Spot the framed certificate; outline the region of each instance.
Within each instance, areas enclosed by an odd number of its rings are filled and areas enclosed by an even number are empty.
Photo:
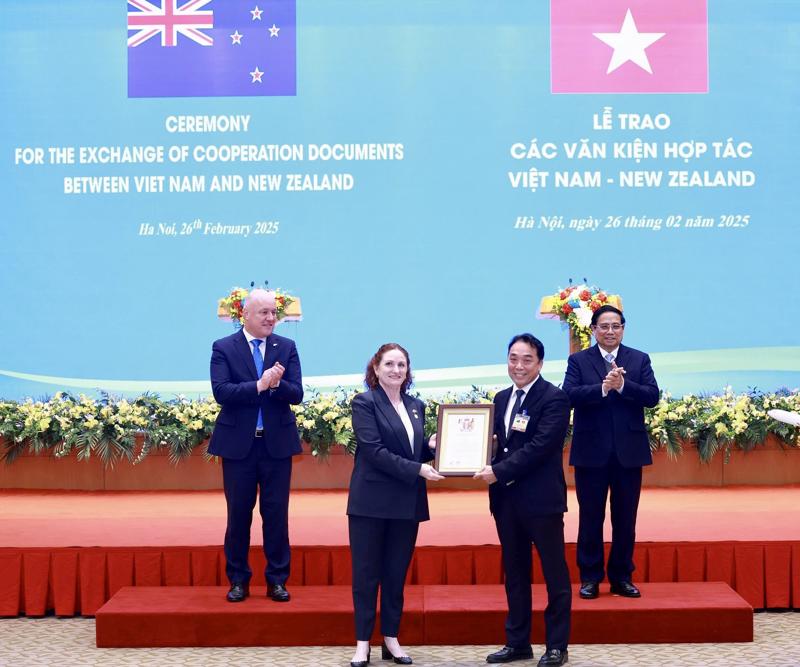
[[[435,467],[442,476],[470,476],[481,470],[490,463],[494,418],[494,404],[444,404],[439,406]]]

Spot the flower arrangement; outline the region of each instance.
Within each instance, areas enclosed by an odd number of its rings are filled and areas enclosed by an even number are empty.
[[[135,447],[137,434],[148,427],[150,420],[149,410],[143,403],[146,397],[130,401],[125,399],[115,400],[106,395],[97,400],[82,395],[78,398],[59,392],[47,401],[34,401],[30,399],[18,404],[4,403],[0,415],[0,433],[7,441],[2,457],[7,461],[13,461],[27,446],[32,453],[40,453],[49,450],[57,457],[68,456],[74,449],[79,460],[88,459],[93,453],[98,456],[110,467],[123,458],[132,460]]]
[[[570,285],[566,288],[561,289],[548,299],[550,306],[551,313],[568,326],[571,334],[579,343],[581,349],[587,349],[591,343],[591,322],[592,314],[599,308],[610,301],[618,301],[617,297],[610,297],[607,293],[595,286],[590,286],[584,283],[579,285]]]
[[[352,429],[350,404],[356,392],[338,389],[331,393],[319,394],[313,390],[309,392],[310,398],[300,405],[293,406],[301,439],[309,444],[312,455],[324,459],[329,455],[332,447],[336,445],[344,447],[349,454],[354,454],[356,447],[355,436]]]
[[[218,301],[218,316],[222,318],[231,320],[238,326],[243,325],[243,310],[246,299],[249,294],[249,289],[238,287],[234,287],[229,294]],[[287,308],[296,300],[293,297],[279,289],[274,290],[277,314],[277,320],[280,321],[285,317]]]
[[[655,407],[646,411],[646,424],[650,435],[651,449],[665,448],[670,456],[674,457],[681,453],[682,447],[689,442],[695,443],[701,461],[708,462],[719,452],[723,453],[725,463],[729,460],[733,447],[749,452],[758,444],[763,443],[769,433],[773,433],[784,446],[800,447],[800,430],[789,425],[774,420],[766,413],[773,408],[800,412],[800,393],[784,391],[767,394],[756,390],[742,394],[736,394],[727,386],[722,393],[703,396],[687,395],[680,399],[674,399],[665,393]]]
[[[110,468],[123,458],[138,464],[154,450],[166,450],[172,462],[176,463],[206,443],[212,432],[219,407],[212,398],[190,400],[180,396],[168,402],[148,393],[133,399],[116,398],[106,395],[96,399],[82,395],[77,397],[60,392],[46,401],[0,402],[0,458],[10,463],[25,451],[62,457],[75,453],[80,461],[97,455]],[[727,462],[733,449],[748,451],[761,444],[771,433],[783,447],[800,448],[800,429],[772,419],[766,412],[773,408],[800,412],[800,392],[783,390],[771,393],[755,391],[738,394],[728,388],[717,394],[676,398],[664,394],[656,407],[646,410],[646,421],[652,450],[665,449],[671,457],[679,456],[690,443],[695,446],[701,461],[707,462],[720,452]],[[329,393],[307,392],[308,399],[300,405],[293,406],[301,438],[309,444],[312,455],[324,460],[337,445],[352,455],[357,447],[351,421],[351,402],[355,391],[340,389]],[[443,403],[486,403],[492,400],[494,393],[474,386],[469,392],[426,399],[425,435],[436,432],[438,406]]]
[[[190,400],[183,396],[178,396],[174,401],[164,402],[153,396],[142,397],[146,402],[151,419],[144,443],[134,463],[140,463],[153,448],[166,449],[172,462],[177,463],[183,458],[190,455],[196,447],[207,440],[212,432],[220,407],[213,397],[196,400]]]

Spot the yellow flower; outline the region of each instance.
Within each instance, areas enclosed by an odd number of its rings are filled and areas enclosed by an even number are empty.
[[[747,428],[747,422],[743,419],[738,419],[738,418],[733,421],[732,426],[734,432],[738,434],[744,432]]]

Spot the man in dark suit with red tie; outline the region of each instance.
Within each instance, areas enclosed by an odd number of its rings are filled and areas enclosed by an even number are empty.
[[[474,476],[489,483],[490,510],[494,517],[501,546],[508,606],[505,647],[487,657],[488,663],[503,663],[532,658],[531,635],[531,590],[532,542],[539,554],[548,594],[548,602],[545,612],[545,630],[546,648],[538,663],[540,667],[567,664],[572,592],[565,556],[563,514],[567,509],[562,453],[569,421],[570,405],[566,394],[540,376],[545,349],[538,339],[527,333],[513,337],[508,348],[508,373],[514,385],[496,394],[494,430],[497,448],[491,464]]]
[[[629,597],[640,597],[640,591],[632,582],[635,527],[642,480],[642,467],[653,463],[644,418],[644,408],[656,405],[659,399],[659,389],[647,353],[621,345],[625,326],[624,314],[614,306],[604,305],[593,313],[591,327],[597,344],[570,356],[563,386],[574,408],[574,424],[570,461],[575,470],[576,492],[579,504],[579,529],[577,547],[577,560],[581,575],[580,598],[591,599],[598,597],[600,583],[607,574],[613,594]],[[606,571],[604,567],[603,523],[609,489],[612,532],[612,543]]]
[[[266,577],[268,596],[277,602],[291,599],[285,585],[290,569],[290,551],[288,531],[288,509],[292,456],[301,453],[300,441],[291,404],[299,404],[303,397],[300,361],[293,341],[273,333],[277,318],[274,293],[257,288],[248,295],[243,312],[245,322],[241,331],[213,343],[210,371],[213,395],[221,407],[209,445],[209,453],[222,458],[223,482],[227,508],[227,525],[224,544],[227,576],[231,586],[226,598],[231,602],[240,602],[248,597],[251,572],[248,562],[252,513],[258,495],[262,524],[264,552],[267,560]]]

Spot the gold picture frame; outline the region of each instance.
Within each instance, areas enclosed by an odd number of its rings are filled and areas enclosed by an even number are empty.
[[[494,404],[444,404],[439,406],[438,416],[437,443],[435,458],[435,468],[442,476],[472,476],[490,463],[492,454],[491,446],[494,429]]]

